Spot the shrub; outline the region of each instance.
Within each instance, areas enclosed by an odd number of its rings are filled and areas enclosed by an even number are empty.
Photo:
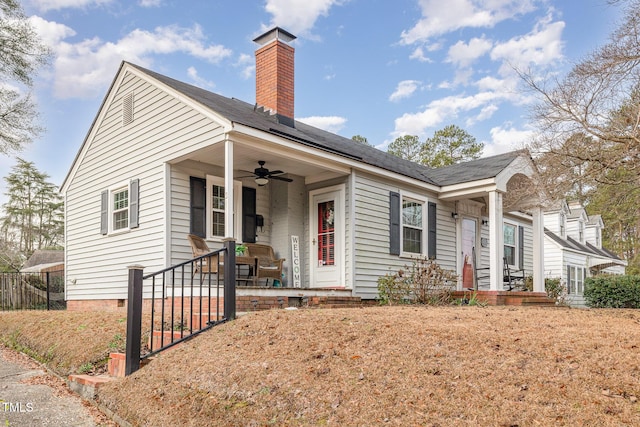
[[[545,290],[549,298],[556,300],[557,304],[562,305],[566,304],[566,299],[567,293],[566,287],[563,283],[560,278],[545,278]]]
[[[390,273],[378,279],[378,290],[380,303],[388,305],[413,303],[417,304],[438,305],[448,304],[451,299],[451,291],[457,277],[454,272],[442,268],[435,262],[426,258],[417,258],[411,265],[392,274]]]
[[[545,290],[549,298],[556,300],[557,304],[562,305],[566,304],[566,288],[560,278],[545,278]],[[525,290],[529,291],[533,291],[533,276],[527,276],[525,279]]]
[[[640,276],[635,276],[628,275],[624,276],[598,276],[585,279],[585,287],[584,296],[589,307],[600,308],[640,308]]]

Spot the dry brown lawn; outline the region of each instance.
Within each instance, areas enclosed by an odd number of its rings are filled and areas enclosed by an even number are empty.
[[[460,307],[402,307],[353,309],[276,310],[253,313],[217,327],[159,357],[132,376],[111,383],[99,390],[99,401],[133,425],[156,426],[196,425],[247,426],[287,425],[390,426],[536,426],[540,425],[595,426],[640,426],[640,310],[576,310],[556,308]],[[93,327],[86,313],[80,319],[73,313],[53,313],[49,321],[61,324],[77,322]],[[114,325],[121,327],[117,317],[106,314],[100,320],[103,331]],[[52,353],[70,354],[83,348],[66,339],[71,349],[63,352],[58,345]],[[6,337],[5,319],[23,314],[0,315],[0,337]],[[115,333],[115,329],[102,333],[105,346]],[[74,366],[81,362],[59,362],[58,366]]]

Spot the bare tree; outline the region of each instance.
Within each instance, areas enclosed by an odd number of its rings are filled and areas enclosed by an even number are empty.
[[[540,95],[542,100],[534,109],[533,116],[541,133],[540,138],[531,147],[532,153],[549,153],[573,164],[587,163],[589,175],[594,181],[614,184],[609,180],[620,175],[606,173],[621,168],[634,172],[628,178],[640,183],[640,64],[640,0],[614,1],[625,6],[625,15],[620,25],[611,35],[608,43],[597,49],[575,66],[569,74],[562,79],[544,83],[538,80],[532,74],[520,73],[527,85]],[[580,145],[566,143],[579,134],[585,143]]]
[[[40,66],[47,62],[49,55],[49,50],[44,46],[26,18],[17,0],[0,0],[0,154],[6,154],[12,151],[17,151],[43,130],[33,121],[37,116],[37,111],[29,93],[25,93],[32,85],[32,77]]]

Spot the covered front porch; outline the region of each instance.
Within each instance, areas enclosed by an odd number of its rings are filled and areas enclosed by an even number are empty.
[[[351,167],[331,160],[330,153],[314,150],[301,154],[300,143],[280,138],[272,144],[264,139],[257,141],[246,135],[247,129],[241,135],[221,141],[170,162],[167,166],[166,173],[170,187],[169,195],[171,210],[171,238],[168,244],[169,259],[166,265],[174,265],[192,257],[187,239],[188,234],[196,234],[205,239],[211,249],[219,248],[225,238],[233,238],[238,246],[255,243],[269,246],[277,259],[284,259],[281,277],[269,279],[269,287],[277,286],[289,289],[347,290],[348,295],[352,286],[346,266],[349,262],[349,244],[346,238],[349,216],[346,200],[349,196]],[[249,288],[266,290],[265,279],[260,279],[258,285],[252,278],[238,284],[240,294]],[[246,277],[251,266],[242,264],[239,268],[239,277]]]

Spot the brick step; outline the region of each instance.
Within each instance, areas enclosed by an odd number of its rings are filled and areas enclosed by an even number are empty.
[[[94,400],[96,395],[97,389],[102,385],[115,379],[116,378],[104,375],[95,376],[87,375],[73,374],[68,376],[67,384],[70,390],[89,400]],[[123,377],[124,375],[124,369],[123,371]]]

